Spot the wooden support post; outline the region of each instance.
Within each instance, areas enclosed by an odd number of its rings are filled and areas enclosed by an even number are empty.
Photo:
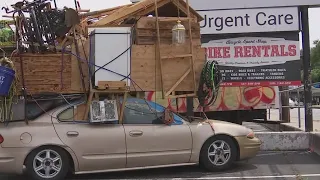
[[[126,92],[124,95],[124,96],[121,109],[120,112],[119,123],[122,124],[123,122],[123,118],[125,107],[126,102],[128,93]]]
[[[94,97],[99,98],[99,94],[110,94],[111,97],[117,101],[118,112],[119,118],[119,123],[121,124],[123,120],[125,105],[126,100],[127,100],[129,89],[129,87],[123,85],[126,83],[122,81],[102,81],[97,83],[99,85],[98,89],[93,89],[91,83],[90,84],[90,93],[87,102],[85,110],[85,115],[83,115],[89,117],[89,112],[90,106]],[[125,96],[124,97],[121,108],[120,107],[119,98],[119,94],[123,94]],[[85,117],[84,117],[84,119],[88,119]]]
[[[160,61],[160,67],[161,77],[160,75],[161,83],[162,97],[164,100],[164,94],[165,94],[164,90],[163,75],[162,61],[161,56],[161,50],[160,52],[161,46],[160,35],[159,22],[159,18],[158,9],[157,0],[155,0],[155,8],[156,22],[157,38],[157,45],[155,50],[156,54],[156,66],[158,61],[159,63]],[[155,74],[156,76],[156,71]],[[157,85],[157,82],[156,83]]]
[[[91,102],[92,104],[93,95],[94,97],[94,92],[92,91],[90,91],[89,98],[88,98],[86,107],[84,117],[83,119],[85,120],[86,119],[89,117],[89,112]]]
[[[187,8],[187,14],[188,18],[189,30],[190,48],[190,52],[192,56],[191,59],[191,70],[193,78],[194,92],[195,94],[197,90],[195,75],[194,66],[194,54],[193,45],[191,25],[191,18],[190,11],[189,0],[186,0]]]

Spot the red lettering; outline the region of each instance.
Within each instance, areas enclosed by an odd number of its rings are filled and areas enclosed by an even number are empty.
[[[278,56],[280,56],[279,49],[278,50],[278,45],[272,45],[271,57]]]
[[[285,50],[285,45],[280,45],[281,51],[281,56],[288,56],[288,52],[286,51]]]
[[[244,49],[240,46],[235,46],[234,49],[235,49],[235,53],[234,57],[239,58],[240,57],[244,57],[242,49]]]
[[[271,45],[265,45],[267,46],[262,46],[262,48],[264,51],[264,57],[269,57],[268,49],[269,51],[271,47],[269,46]]]
[[[222,48],[220,47],[214,47],[214,58],[222,58],[222,54],[221,53]]]
[[[297,54],[297,49],[296,45],[290,45],[288,46],[289,52],[289,56],[296,56]]]
[[[230,58],[230,47],[223,47],[223,58]]]
[[[213,55],[213,48],[212,47],[208,47],[207,50],[207,54],[208,58],[214,58]]]
[[[261,57],[261,46],[252,46],[253,52],[252,57]]]
[[[251,53],[250,49],[251,51],[251,46],[244,46],[244,57],[252,57]]]

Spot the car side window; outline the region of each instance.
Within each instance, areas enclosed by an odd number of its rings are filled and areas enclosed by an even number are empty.
[[[70,107],[62,111],[57,117],[59,121],[63,122],[74,121],[74,107],[72,107],[74,106]]]
[[[160,112],[156,112],[152,107],[145,102],[132,101],[128,101],[125,105],[124,116],[123,123],[126,124],[163,124],[163,123],[160,119]]]

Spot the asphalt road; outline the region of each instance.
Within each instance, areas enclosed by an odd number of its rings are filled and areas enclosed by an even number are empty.
[[[148,170],[144,170],[112,173],[81,175],[76,175],[69,178],[68,180],[88,180],[121,179],[151,179],[158,180],[156,179],[173,180],[217,180],[246,179],[285,180],[320,180],[320,157],[314,153],[308,152],[261,152],[254,158],[246,162],[237,163],[232,169],[224,172],[208,172],[196,166],[191,166],[168,168]],[[22,176],[19,177],[13,176],[0,175],[0,180],[25,180],[26,178]]]

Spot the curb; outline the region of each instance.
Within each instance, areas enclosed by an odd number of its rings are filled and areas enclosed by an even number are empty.
[[[310,133],[310,150],[313,152],[318,153],[316,154],[320,155],[320,133]]]
[[[286,124],[260,124],[263,126],[274,131],[279,132],[293,131],[304,132],[303,130]]]
[[[255,133],[256,137],[260,139],[262,143],[261,146],[261,151],[298,151],[309,150],[311,149],[309,148],[314,146],[314,142],[310,143],[310,133],[304,132],[259,132]],[[317,139],[315,138],[311,138],[315,140]],[[318,137],[320,140],[320,135]]]

